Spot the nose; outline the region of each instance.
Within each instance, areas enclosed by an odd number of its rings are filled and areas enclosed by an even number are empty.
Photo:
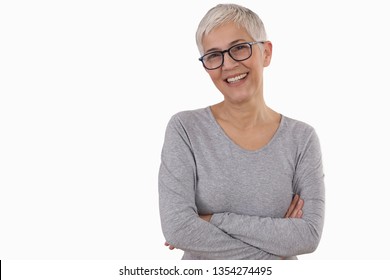
[[[222,67],[222,69],[226,70],[234,68],[238,65],[238,62],[233,59],[229,54],[227,51],[226,53],[222,54],[224,55],[224,59]]]

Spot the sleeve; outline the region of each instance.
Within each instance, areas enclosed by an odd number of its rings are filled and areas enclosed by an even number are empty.
[[[197,176],[195,160],[192,151],[190,141],[185,129],[176,115],[170,121],[167,128],[161,158],[161,163],[159,173],[159,205],[162,230],[167,242],[177,248],[204,259],[280,259],[280,257],[266,252],[228,235],[210,223],[203,220],[198,215],[195,200],[195,192]]]
[[[286,257],[313,252],[318,246],[321,236],[324,222],[325,202],[324,178],[319,140],[313,129],[302,150],[298,155],[296,163],[296,168],[293,181],[293,188],[301,197],[304,201],[303,214],[303,218],[276,218],[252,216],[240,215],[232,213],[218,213],[213,215],[210,222],[229,235],[251,245],[273,254]]]

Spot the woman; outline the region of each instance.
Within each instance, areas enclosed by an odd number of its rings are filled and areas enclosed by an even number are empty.
[[[200,22],[196,35],[197,45],[202,56],[200,60],[215,85],[223,95],[223,102],[202,109],[180,112],[172,117],[167,127],[162,153],[159,177],[159,191],[161,223],[167,246],[185,251],[182,259],[296,259],[296,255],[313,252],[319,244],[324,220],[324,184],[319,140],[313,128],[305,123],[284,116],[268,107],[263,99],[263,68],[269,66],[272,55],[272,44],[267,39],[263,24],[259,17],[249,9],[237,5],[226,4],[213,7]]]

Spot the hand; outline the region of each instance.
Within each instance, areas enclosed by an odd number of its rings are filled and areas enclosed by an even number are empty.
[[[304,202],[300,197],[299,195],[295,194],[293,199],[288,209],[286,215],[285,213],[285,218],[301,218],[303,214],[302,210],[304,203]],[[281,259],[281,260],[285,260],[287,258],[282,256]]]
[[[171,245],[167,242],[164,243],[165,246],[169,246],[170,251],[171,250],[172,250],[176,248],[172,245]]]
[[[299,195],[295,194],[295,195],[290,205],[286,214],[285,213],[285,218],[300,218],[303,216],[303,212],[302,210],[304,203],[304,202],[300,197]]]

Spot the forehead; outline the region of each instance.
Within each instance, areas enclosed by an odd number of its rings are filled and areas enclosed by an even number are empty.
[[[252,41],[253,39],[248,33],[245,28],[237,26],[235,23],[232,22],[219,26],[211,30],[208,34],[204,36],[202,40],[203,48],[206,52],[210,49],[224,49],[230,46],[232,42],[239,40],[246,41]]]

